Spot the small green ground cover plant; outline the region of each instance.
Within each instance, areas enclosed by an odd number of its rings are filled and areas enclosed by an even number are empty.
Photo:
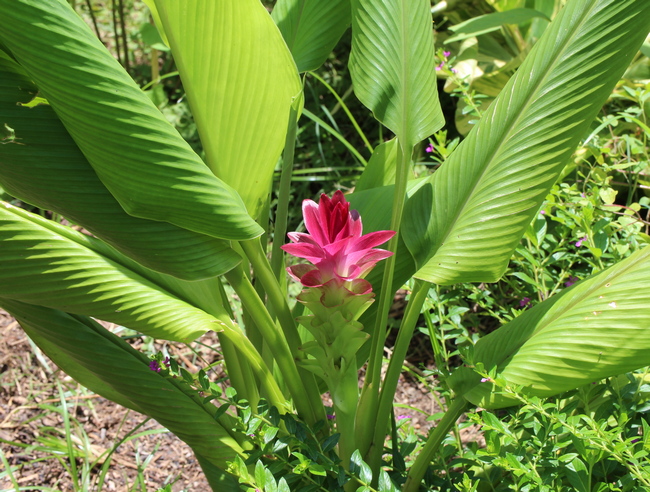
[[[152,417],[190,445],[214,490],[279,490],[412,491],[442,487],[530,490],[602,486],[613,474],[623,489],[646,481],[645,450],[628,431],[643,436],[644,376],[630,376],[630,387],[613,378],[592,395],[589,384],[648,366],[650,352],[648,290],[649,249],[644,248],[642,183],[645,167],[644,91],[632,86],[616,94],[631,101],[593,131],[574,165],[566,165],[599,110],[636,56],[650,27],[648,10],[633,0],[573,0],[554,12],[522,13],[546,21],[524,30],[509,68],[518,67],[489,105],[477,102],[481,86],[467,86],[450,51],[435,51],[428,1],[367,0],[335,1],[324,7],[312,1],[278,1],[270,14],[258,0],[172,2],[148,1],[162,41],[174,57],[201,144],[189,146],[129,76],[63,0],[0,2],[0,117],[6,131],[0,151],[0,182],[8,194],[87,229],[92,237],[4,202],[0,212],[0,303],[59,366],[96,393]],[[325,122],[308,108],[303,74],[319,69],[350,24],[349,69],[356,97],[394,138],[371,143],[357,123],[354,127],[370,155],[368,159],[338,131],[330,110]],[[304,196],[301,226],[289,233],[290,201],[300,114],[343,144],[363,170],[351,195],[327,189],[316,202]],[[393,397],[409,344],[424,306],[426,329],[434,351],[444,412],[427,438],[422,442],[394,412]],[[190,342],[210,330],[217,331],[231,385],[225,392],[202,370],[193,375],[162,352],[148,356],[94,322],[101,318],[157,339]],[[465,104],[467,137],[447,142],[435,78],[445,70]],[[448,444],[448,434],[469,407],[520,409],[500,419],[488,412],[471,416],[485,428],[487,451]],[[406,282],[412,290],[389,361],[383,359],[388,313],[395,291]],[[603,143],[601,130],[625,123],[641,128],[640,138],[615,134],[616,148]],[[468,324],[471,303],[496,320],[484,336]],[[430,176],[416,163],[417,149],[434,134],[424,154],[436,154],[439,165]],[[591,396],[626,403],[604,420]],[[627,184],[625,205],[616,200],[615,175]],[[231,288],[241,302],[242,312],[235,312],[227,299]],[[280,177],[272,215],[270,193],[276,172]],[[290,304],[289,282],[300,290],[295,305]],[[497,297],[487,289],[505,275]],[[362,389],[358,388],[358,368],[366,364]],[[324,406],[320,395],[330,392],[332,408]],[[557,180],[573,172],[575,186]]]

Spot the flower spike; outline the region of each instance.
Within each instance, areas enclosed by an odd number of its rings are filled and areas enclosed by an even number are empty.
[[[340,189],[330,198],[322,193],[318,204],[311,200],[304,200],[302,209],[305,223],[308,233],[293,232],[287,235],[293,243],[282,246],[283,250],[296,257],[303,258],[313,264],[312,269],[305,265],[297,265],[289,268],[289,273],[306,286],[311,287],[322,285],[334,278],[345,281],[363,278],[379,261],[391,256],[392,252],[374,248],[394,237],[395,231],[379,231],[362,235],[362,221],[357,211],[352,210]]]

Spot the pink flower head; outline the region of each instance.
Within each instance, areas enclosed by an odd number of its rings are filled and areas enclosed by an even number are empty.
[[[531,299],[527,297],[525,297],[521,299],[519,303],[520,307],[522,307],[522,308],[526,306],[530,303]]]
[[[433,144],[429,144],[428,147],[426,147],[425,151],[428,153],[433,153],[434,151],[434,149]]]
[[[578,240],[575,244],[576,247],[581,247],[583,243],[587,238],[586,237],[582,237],[582,238]]]
[[[379,231],[362,235],[362,221],[357,211],[352,210],[341,191],[337,191],[331,199],[323,193],[318,204],[311,200],[303,200],[303,216],[308,233],[294,232],[287,234],[293,244],[285,244],[282,249],[291,255],[308,260],[312,265],[299,264],[289,268],[289,273],[304,285],[310,287],[319,287],[334,278],[345,281],[361,278],[380,261],[392,255],[392,252],[373,248],[384,243],[394,236],[395,231]]]
[[[449,51],[443,51],[443,53],[444,57],[448,58],[451,54],[451,52]]]

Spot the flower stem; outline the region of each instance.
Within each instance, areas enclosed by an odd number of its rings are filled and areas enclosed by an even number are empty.
[[[409,345],[423,305],[429,291],[430,283],[416,279],[411,296],[401,323],[391,359],[381,389],[374,429],[374,435],[367,453],[367,460],[373,472],[373,476],[379,476],[379,470],[385,437],[392,409],[395,392]]]
[[[357,422],[375,422],[378,408],[379,387],[381,375],[381,365],[386,334],[386,328],[389,310],[393,300],[394,292],[392,287],[396,257],[394,253],[386,262],[381,289],[372,338],[371,349],[366,376],[361,394]],[[406,190],[410,166],[410,153],[412,149],[405,150],[402,143],[398,139],[399,151],[397,155],[397,170],[390,229],[397,232],[388,244],[388,249],[396,254],[399,237],[399,230],[406,197]],[[372,439],[373,426],[365,426],[357,427],[358,443],[362,455],[366,455]]]
[[[463,397],[459,397],[451,402],[452,403],[443,417],[435,428],[430,434],[424,447],[418,456],[410,469],[405,483],[402,492],[417,492],[428,467],[444,438],[453,427],[458,419],[463,413],[469,404]]]
[[[250,368],[260,382],[262,388],[265,396],[271,405],[276,406],[281,413],[286,413],[286,400],[282,392],[276,382],[270,369],[264,363],[260,355],[250,341],[235,324],[228,320],[222,319],[224,331],[220,334],[230,342],[247,361]]]
[[[321,418],[309,400],[304,396],[307,390],[298,371],[297,366],[286,339],[278,328],[252,285],[240,267],[227,273],[226,277],[241,299],[263,337],[270,348],[300,416],[305,420],[308,425],[313,425]],[[322,409],[322,404],[318,399]]]
[[[291,182],[294,160],[294,156],[297,127],[297,121],[298,113],[295,101],[290,110],[288,131],[286,137],[283,155],[281,175],[275,221],[271,258],[271,268],[277,279],[281,281],[281,277],[284,264],[284,256],[280,247],[284,242],[287,230],[288,207],[291,188]]]
[[[281,290],[277,280],[270,266],[266,256],[258,240],[244,241],[240,243],[246,255],[253,266],[256,277],[262,284],[266,292],[269,301],[280,323],[285,339],[288,344],[294,361],[299,361],[306,356],[299,349],[301,340],[294,317],[287,303],[286,297]],[[317,421],[326,419],[326,415],[316,380],[313,374],[298,365],[298,370],[304,386],[302,396],[302,400],[307,400],[312,409],[312,413]]]
[[[339,457],[342,461],[342,465],[344,469],[349,470],[351,456],[356,449],[355,432],[355,416],[359,395],[358,374],[355,366],[349,366],[341,376],[341,378],[333,388],[330,388],[336,419],[336,429],[340,436],[338,447],[339,449]]]

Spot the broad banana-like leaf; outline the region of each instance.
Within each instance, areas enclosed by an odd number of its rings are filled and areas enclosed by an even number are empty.
[[[367,165],[355,186],[355,193],[366,190],[379,187],[387,186],[395,183],[398,146],[398,142],[396,138],[383,143],[376,147]],[[388,228],[389,222],[386,226]]]
[[[396,134],[405,150],[410,148],[442,127],[444,120],[439,104],[436,81],[434,44],[429,0],[352,0],[352,47],[349,64],[355,93],[362,103],[372,111],[377,119]]]
[[[183,229],[168,223],[136,218],[127,214],[98,178],[95,172],[67,132],[51,107],[45,104],[29,107],[24,105],[33,100],[38,91],[19,65],[0,52],[0,125],[6,124],[13,129],[16,139],[14,144],[0,145],[0,182],[5,190],[14,196],[43,209],[55,211],[99,237],[127,256],[150,268],[188,280],[194,280],[221,275],[237,265],[240,258],[225,241]]]
[[[259,0],[183,0],[156,0],[156,5],[172,49],[205,151],[207,164],[218,177],[237,190],[253,218],[258,216],[267,200],[271,189],[274,169],[284,146],[291,105],[294,99],[301,96],[301,82],[293,59],[277,27]]]
[[[111,258],[111,249],[98,240],[0,201],[0,242],[0,296],[28,303],[64,310],[72,313],[86,315],[123,325],[151,336],[168,340],[189,341],[210,330],[222,331],[222,322],[182,300],[158,285]]]
[[[581,138],[650,30],[650,15],[644,2],[633,0],[570,0],[544,33],[527,58],[474,129],[423,187],[407,202],[402,227],[403,237],[418,266],[417,278],[441,284],[478,281],[494,282],[503,274],[513,251],[538,208]]]
[[[479,340],[473,348],[472,363],[483,363],[485,371],[495,374],[512,387],[522,386],[527,394],[545,397],[554,395],[603,378],[627,372],[650,364],[650,247],[645,247],[619,263],[577,284],[527,311],[506,325]],[[453,389],[469,401],[484,408],[499,408],[518,404],[519,400],[498,392],[493,382],[480,382],[481,377],[468,368],[464,367],[458,369],[448,380]]]
[[[317,0],[278,0],[272,11],[272,17],[278,26],[293,56],[299,72],[311,71],[319,68],[329,55],[350,24],[350,0],[331,0],[324,2]]]
[[[182,382],[149,369],[149,360],[120,338],[114,335],[89,318],[73,315],[57,310],[27,304],[0,297],[0,305],[16,318],[27,333],[51,359],[77,381],[91,390],[126,407],[151,416],[185,442],[214,466],[225,468],[228,461],[243,453],[244,442],[239,442],[231,433],[232,423],[226,414],[215,421],[215,407],[211,404],[204,404],[199,395]]]
[[[138,217],[168,222],[186,229],[224,239],[241,240],[253,238],[264,232],[247,213],[241,199],[233,189],[215,177],[177,132],[110,54],[82,20],[64,0],[0,0],[0,41],[6,45],[51,105],[104,184],[128,214]]]

